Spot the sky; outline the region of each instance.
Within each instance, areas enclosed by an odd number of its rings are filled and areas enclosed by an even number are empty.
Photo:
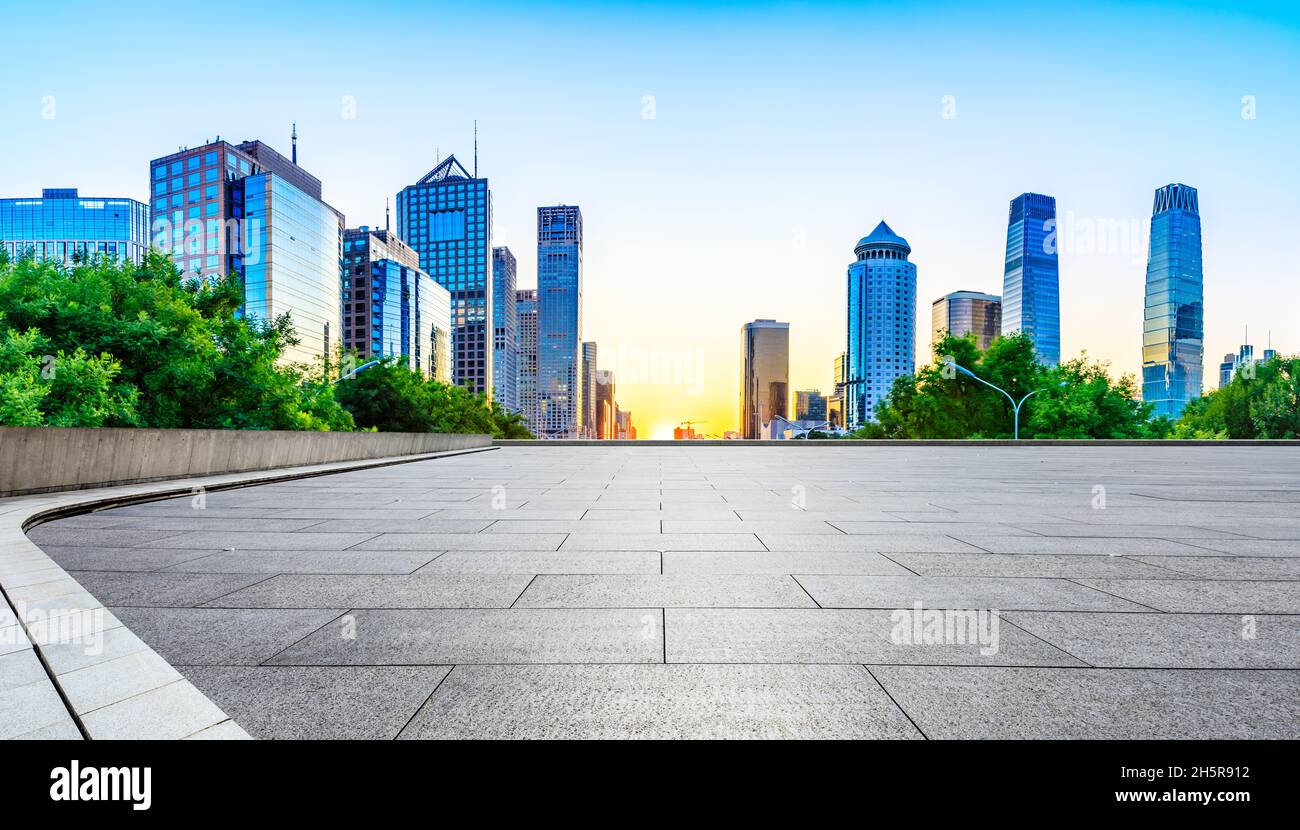
[[[473,166],[473,121],[479,128],[479,173],[491,179],[495,245],[509,245],[519,260],[519,287],[536,285],[535,210],[540,204],[580,204],[585,232],[583,339],[597,341],[601,367],[614,370],[619,407],[632,411],[640,437],[669,437],[675,424],[690,418],[707,435],[738,428],[741,325],[758,317],[791,324],[791,388],[831,390],[832,358],[844,349],[846,273],[856,241],[883,219],[910,242],[918,273],[917,354],[929,356],[931,301],[955,289],[1001,293],[1008,201],[1025,190],[1056,196],[1061,231],[1062,356],[1109,360],[1114,374],[1139,372],[1146,247],[1153,191],[1173,181],[1198,187],[1203,221],[1207,389],[1217,384],[1217,364],[1248,335],[1256,347],[1300,352],[1300,282],[1294,249],[1300,230],[1300,11],[1285,4],[1178,2],[1088,4],[655,2],[565,3],[294,2],[269,4],[60,3],[59,8],[21,0],[6,5],[6,29],[32,35],[9,39],[0,57],[0,197],[37,195],[43,187],[79,187],[83,195],[147,197],[149,159],[212,139],[261,139],[288,154],[291,121],[298,124],[301,165],[324,181],[324,197],[355,225],[383,226],[385,201],[451,153]]]

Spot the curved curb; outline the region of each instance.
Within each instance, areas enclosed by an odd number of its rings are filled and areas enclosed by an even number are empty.
[[[0,499],[0,646],[0,739],[250,739],[248,734],[203,693],[110,613],[101,603],[24,534],[28,528],[64,516],[207,491],[223,490],[493,450],[488,446],[414,455],[211,476]]]

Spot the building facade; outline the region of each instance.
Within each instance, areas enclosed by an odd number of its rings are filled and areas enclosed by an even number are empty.
[[[915,367],[915,316],[917,268],[909,261],[910,245],[882,221],[870,235],[859,240],[854,250],[857,260],[848,266],[847,287],[847,334],[844,361],[844,417],[846,429],[854,429],[874,420],[877,403],[887,395],[896,377],[913,374]]]
[[[494,394],[494,340],[491,333],[495,320],[493,304],[491,232],[492,215],[489,182],[467,171],[452,155],[412,185],[397,194],[398,234],[418,253],[422,270],[451,293],[452,327],[453,383],[484,394]]]
[[[615,438],[617,430],[616,419],[617,409],[614,373],[608,369],[597,372],[596,385],[596,426],[595,437],[604,440]]]
[[[582,360],[581,356],[583,248],[582,215],[578,206],[560,206],[538,207],[537,215],[538,332],[537,432],[538,438],[576,438],[581,434],[585,410],[582,399]]]
[[[583,408],[581,433],[583,437],[596,438],[597,414],[596,392],[598,371],[597,366],[597,343],[593,341],[583,341],[582,345],[581,384],[581,396]]]
[[[37,260],[55,260],[66,264],[98,256],[140,263],[150,244],[148,206],[133,199],[118,197],[80,197],[76,188],[45,188],[40,198],[0,198],[0,249],[13,261],[30,252]]]
[[[345,350],[354,352],[359,363],[378,358],[401,357],[408,367],[436,380],[450,383],[450,294],[418,267],[418,255],[389,230],[374,230],[364,227],[344,231],[344,279],[342,287],[342,335]]]
[[[937,343],[946,332],[960,337],[973,333],[980,350],[988,349],[993,340],[1000,335],[1002,326],[1001,300],[999,296],[970,291],[957,291],[940,298],[932,303],[932,345]]]
[[[493,353],[494,399],[509,412],[520,411],[517,388],[518,340],[518,319],[516,305],[516,293],[517,261],[508,247],[493,247],[492,252],[493,318]]]
[[[740,431],[743,438],[753,440],[761,438],[765,424],[777,418],[789,418],[789,323],[760,318],[741,327],[741,346]]]
[[[516,290],[516,308],[518,339],[516,386],[519,410],[525,417],[534,433],[537,428],[538,336],[538,308],[537,291],[533,289]]]
[[[795,394],[795,421],[812,421],[821,422],[827,420],[827,398],[820,393],[820,390],[798,390]]]
[[[1203,379],[1203,286],[1201,228],[1197,190],[1184,184],[1169,184],[1155,191],[1146,281],[1143,338],[1143,400],[1153,405],[1153,416],[1180,417],[1187,403],[1201,395]]]
[[[185,274],[213,280],[233,275],[242,280],[245,296],[240,315],[270,321],[288,313],[299,343],[286,349],[281,361],[293,363],[317,363],[328,360],[340,341],[341,287],[343,280],[344,217],[321,199],[321,181],[259,140],[234,145],[220,140],[150,161],[152,245],[170,254]]]
[[[844,378],[845,354],[842,353],[834,357],[832,371],[833,393],[827,397],[827,420],[833,428],[843,429],[845,425],[844,414]]]
[[[1025,192],[1010,202],[1001,314],[1001,334],[1008,335],[1019,332],[1029,337],[1034,344],[1038,360],[1049,366],[1058,365],[1060,358],[1059,271],[1056,238],[1056,206],[1054,197]]]

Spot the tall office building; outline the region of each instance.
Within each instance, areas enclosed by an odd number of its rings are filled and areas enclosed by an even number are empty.
[[[581,377],[582,289],[582,215],[578,206],[543,206],[537,209],[538,339],[538,438],[577,438],[582,428],[584,412]]]
[[[582,361],[581,390],[583,409],[581,432],[584,437],[595,438],[597,410],[596,394],[597,376],[597,344],[593,341],[583,341],[582,346]]]
[[[537,431],[538,335],[538,308],[537,291],[533,289],[516,290],[516,307],[518,338],[517,371],[517,394],[519,411],[523,413],[533,431]]]
[[[422,269],[451,293],[452,309],[453,383],[490,395],[494,388],[494,363],[492,329],[495,321],[493,304],[491,232],[492,212],[488,180],[467,171],[452,155],[412,185],[405,187],[397,196],[398,234],[419,254]]]
[[[185,273],[215,280],[232,274],[242,279],[244,294],[242,315],[269,321],[288,313],[300,343],[285,350],[283,362],[315,363],[328,358],[339,343],[344,216],[322,200],[321,181],[297,165],[296,137],[291,160],[260,141],[248,141],[235,145],[219,140],[150,161],[152,244],[169,253]]]
[[[1054,242],[1056,226],[1056,206],[1054,197],[1025,192],[1010,202],[1002,301],[1001,334],[1008,335],[1020,332],[1029,337],[1034,344],[1038,360],[1049,366],[1058,365],[1060,357],[1059,273],[1057,247]]]
[[[870,235],[859,240],[854,250],[857,260],[847,267],[847,332],[844,370],[845,428],[855,429],[875,419],[876,404],[888,394],[896,377],[913,374],[915,367],[915,316],[917,268],[909,261],[910,245],[882,220]]]
[[[148,206],[135,200],[122,197],[79,197],[77,188],[46,188],[40,198],[0,198],[0,248],[12,260],[20,258],[29,250],[36,259],[64,262],[83,261],[97,255],[139,263],[148,249],[150,240]]]
[[[596,383],[596,437],[603,440],[616,438],[616,420],[617,408],[615,392],[615,378],[612,370],[600,370],[597,374]]]
[[[1263,350],[1261,359],[1254,359],[1253,345],[1244,342],[1236,353],[1229,353],[1224,356],[1224,360],[1220,367],[1220,388],[1228,385],[1236,374],[1248,368],[1252,369],[1262,363],[1266,363],[1277,356],[1277,352],[1270,348]],[[1253,377],[1252,373],[1247,377]]]
[[[1001,331],[1001,300],[999,296],[970,291],[957,291],[940,298],[932,303],[932,345],[937,344],[945,332],[958,336],[974,334],[979,348],[985,351]]]
[[[621,440],[635,440],[637,436],[637,432],[630,411],[617,410],[615,415],[616,421],[615,438]]]
[[[376,358],[403,357],[408,367],[439,381],[450,383],[450,294],[420,269],[418,255],[389,230],[374,230],[364,226],[344,231],[344,278],[342,286],[342,336],[345,350],[354,351],[361,362]]]
[[[1153,404],[1153,416],[1180,417],[1187,403],[1201,395],[1203,378],[1203,286],[1201,229],[1197,189],[1183,184],[1169,184],[1155,191],[1147,271],[1143,336],[1143,401]]]
[[[789,418],[789,323],[766,319],[760,319],[743,325],[741,329],[742,367],[740,397],[740,431],[743,438],[752,440],[762,438],[765,425],[777,417]]]
[[[820,390],[798,390],[795,394],[795,421],[827,421],[827,398],[821,394]]]
[[[492,273],[493,295],[493,349],[494,399],[510,413],[520,410],[517,389],[518,337],[518,321],[516,305],[516,285],[517,265],[515,257],[508,247],[493,247],[492,252],[493,258]]]
[[[845,376],[844,372],[846,355],[842,353],[835,356],[833,360],[833,393],[827,397],[827,413],[826,417],[831,426],[837,428],[843,428],[845,424],[844,415],[845,398],[844,393],[844,384]]]

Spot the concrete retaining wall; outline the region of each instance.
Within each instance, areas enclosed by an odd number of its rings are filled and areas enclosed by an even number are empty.
[[[0,497],[318,464],[411,455],[491,446],[490,435],[412,433],[344,433],[280,431],[123,429],[0,428]]]

